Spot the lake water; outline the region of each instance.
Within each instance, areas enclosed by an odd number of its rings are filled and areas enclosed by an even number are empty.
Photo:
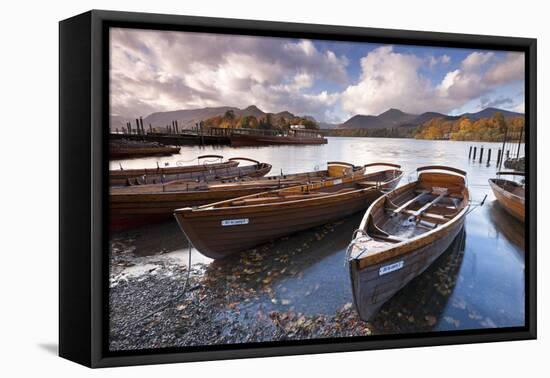
[[[156,167],[157,161],[162,167],[167,161],[171,167],[179,161],[194,165],[199,154],[218,154],[226,157],[247,157],[272,164],[271,174],[294,173],[326,168],[326,161],[344,161],[360,165],[375,162],[390,162],[400,164],[405,172],[401,185],[416,179],[416,168],[425,165],[450,165],[467,171],[471,200],[477,204],[487,195],[485,204],[471,212],[467,217],[464,231],[447,252],[422,275],[412,282],[385,305],[373,321],[384,332],[412,332],[422,330],[447,330],[520,326],[524,326],[525,304],[525,237],[523,224],[510,217],[498,205],[488,185],[488,179],[495,177],[498,143],[462,142],[372,138],[339,138],[331,137],[327,145],[311,146],[278,146],[234,148],[226,146],[182,146],[180,154],[167,157],[154,157],[120,161],[123,168]],[[266,258],[262,274],[268,272],[274,291],[268,296],[259,298],[248,308],[255,312],[258,308],[281,311],[290,310],[308,314],[330,314],[352,300],[348,273],[344,263],[344,254],[352,233],[358,226],[363,214],[358,214],[332,225],[310,230],[271,243],[263,247]],[[139,229],[128,233],[112,235],[115,239],[129,242],[136,254],[141,256],[162,253],[180,260],[183,265],[187,259],[187,244],[174,221]],[[233,263],[233,272],[240,269],[242,257],[230,258],[221,262],[210,260],[193,250],[192,255],[193,263],[208,264],[204,274],[214,277]],[[467,159],[470,145],[479,147],[476,162]],[[487,148],[492,148],[492,161],[487,165]],[[479,163],[479,148],[485,147],[483,162]],[[119,161],[111,162],[111,169],[119,169]],[[284,260],[279,257],[286,251],[294,251],[285,255]]]

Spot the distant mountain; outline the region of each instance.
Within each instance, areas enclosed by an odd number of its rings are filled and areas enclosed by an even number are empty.
[[[398,127],[404,124],[408,124],[419,116],[416,115],[405,113],[397,109],[389,109],[389,110],[377,116],[365,115],[355,115],[341,125],[340,128],[389,128]]]
[[[288,111],[282,111],[278,113],[268,113],[263,111],[254,105],[241,109],[229,106],[201,108],[195,109],[186,109],[173,111],[157,112],[151,114],[142,119],[146,130],[149,124],[153,127],[160,128],[167,125],[171,125],[173,121],[177,120],[180,129],[188,129],[192,128],[199,122],[218,116],[222,116],[228,111],[233,111],[236,116],[240,117],[249,116],[253,116],[257,118],[263,118],[270,114],[275,119],[282,119],[280,118],[292,119],[297,117]],[[135,124],[135,120],[130,120],[117,116],[111,116],[111,120],[110,125],[111,129],[120,128],[124,127],[129,120],[134,128]],[[307,116],[306,118],[316,122],[313,117]]]
[[[417,127],[435,118],[443,118],[447,120],[455,120],[461,117],[467,117],[473,120],[492,117],[495,113],[500,112],[507,118],[520,116],[524,114],[495,108],[487,108],[475,113],[466,113],[455,116],[434,112],[426,112],[419,115],[406,113],[398,109],[393,108],[376,116],[368,115],[355,115],[340,125],[323,122],[318,122],[320,127],[324,129],[338,128],[347,129],[374,129],[404,127]],[[253,116],[259,119],[265,117],[269,114],[275,119],[285,118],[287,120],[298,117],[287,111],[283,111],[276,113],[268,113],[261,110],[255,104],[243,109],[229,106],[188,109],[153,113],[142,119],[146,130],[149,124],[158,128],[171,125],[172,121],[177,120],[180,129],[188,129],[194,127],[196,123],[218,116],[222,116],[228,111],[233,111],[238,117]],[[135,119],[130,119],[112,114],[110,118],[110,129],[123,128],[129,121],[135,128]],[[313,117],[306,115],[302,118],[317,122]]]
[[[194,127],[196,123],[202,120],[216,116],[222,115],[231,109],[235,112],[239,111],[239,109],[235,107],[224,106],[222,107],[211,107],[195,109],[189,109],[152,113],[143,119],[144,125],[147,128],[150,123],[154,127],[163,127],[167,125],[171,125],[172,121],[178,120],[178,126],[182,129],[188,129]]]
[[[465,113],[460,116],[463,116],[475,120],[483,118],[490,118],[494,116],[498,112],[502,113],[505,118],[515,117],[520,116],[524,116],[524,114],[500,109],[491,107],[488,107],[476,113]]]
[[[391,109],[377,116],[367,115],[356,115],[352,117],[345,122],[338,126],[338,128],[349,129],[377,129],[403,127],[417,127],[435,118],[442,118],[451,121],[456,120],[462,117],[466,117],[474,120],[478,120],[482,118],[489,118],[498,112],[502,113],[505,118],[523,116],[523,114],[495,108],[487,108],[475,113],[466,113],[455,116],[447,115],[436,112],[427,112],[417,115],[406,113],[396,109]]]
[[[339,127],[341,125],[337,123],[319,122],[319,125],[320,129],[335,129]]]

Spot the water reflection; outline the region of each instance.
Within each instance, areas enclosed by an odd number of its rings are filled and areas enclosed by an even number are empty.
[[[356,214],[340,222],[329,224],[290,236],[225,259],[213,261],[205,270],[205,280],[212,287],[221,285],[226,287],[231,286],[232,290],[251,291],[259,293],[252,303],[248,302],[246,307],[254,311],[260,306],[266,311],[294,311],[306,314],[331,314],[344,304],[351,300],[351,291],[344,261],[345,250],[349,242],[349,237],[361,219],[362,214]],[[322,301],[318,298],[322,293]]]
[[[497,232],[496,238],[504,237],[516,246],[517,249],[523,252],[525,251],[525,240],[524,225],[515,218],[506,212],[496,200],[489,203],[489,215]]]
[[[466,232],[464,228],[455,239],[449,248],[422,274],[412,281],[387,302],[383,306],[370,322],[378,333],[397,333],[429,331],[435,328],[438,323],[442,324],[441,329],[460,327],[461,320],[442,316],[456,285],[464,256],[466,237]],[[449,323],[447,328],[443,323]]]

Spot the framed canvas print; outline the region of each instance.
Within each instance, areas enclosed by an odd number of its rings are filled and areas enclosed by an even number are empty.
[[[60,356],[88,366],[97,367],[528,339],[536,338],[536,40],[532,39],[101,11],[92,11],[60,22]]]

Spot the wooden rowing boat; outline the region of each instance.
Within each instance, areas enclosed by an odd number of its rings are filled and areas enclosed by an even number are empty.
[[[383,190],[391,190],[397,185],[403,174],[399,166],[391,164],[392,169],[366,174],[364,168],[360,171],[352,170],[352,165],[345,163],[331,163],[328,169],[328,175],[333,178],[323,181],[246,196],[193,208],[178,209],[174,213],[182,231],[199,252],[213,259],[221,258],[253,247],[271,240],[303,230],[334,221],[367,208],[372,201],[380,196]],[[390,164],[376,163],[367,166]]]
[[[175,209],[186,207],[198,206],[272,190],[322,181],[339,176],[341,172],[338,168],[342,164],[329,162],[327,170],[316,171],[293,174],[282,174],[275,176],[261,177],[257,178],[245,177],[216,180],[207,182],[203,181],[198,182],[185,180],[174,181],[164,184],[140,185],[110,188],[110,226],[112,231],[118,231],[172,217]],[[346,173],[349,174],[353,173],[358,174],[364,172],[365,168],[361,167],[348,166]]]
[[[271,165],[266,163],[261,163],[255,160],[241,157],[236,157],[228,160],[215,163],[206,163],[186,166],[147,168],[143,169],[113,170],[110,171],[110,187],[119,187],[141,185],[161,185],[173,181],[198,181],[220,180],[224,178],[253,177],[261,177],[266,175],[271,169]],[[214,158],[223,159],[223,156],[213,155],[204,155],[197,158],[199,159],[208,158]],[[239,161],[246,161],[254,163],[253,165],[239,166]]]
[[[176,154],[180,152],[180,147],[171,146],[167,146],[157,143],[139,143],[135,142],[123,143],[112,141],[109,146],[109,155],[110,159],[123,159],[147,156],[166,155]]]
[[[418,179],[391,192],[376,200],[368,209],[348,249],[347,262],[348,260],[355,307],[362,319],[366,321],[388,300],[397,292],[426,269],[447,249],[462,229],[469,206],[469,194],[465,180],[466,173],[459,169],[443,166],[428,166],[417,169]]]
[[[523,185],[511,180],[501,179],[500,176],[504,175],[525,176],[525,172],[518,172],[515,171],[511,172],[497,172],[497,178],[493,179],[489,179],[489,183],[494,194],[498,202],[502,207],[506,211],[521,222],[525,222],[525,187]]]

